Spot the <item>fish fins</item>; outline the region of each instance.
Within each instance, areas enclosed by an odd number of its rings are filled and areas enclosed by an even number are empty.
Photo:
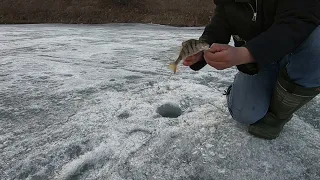
[[[169,65],[169,69],[171,69],[174,73],[175,74],[177,70],[177,65],[174,63],[170,63]]]

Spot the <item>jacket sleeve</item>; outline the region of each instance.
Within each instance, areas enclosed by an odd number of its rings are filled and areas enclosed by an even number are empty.
[[[225,13],[223,4],[218,4],[215,9],[215,13],[213,17],[211,18],[211,22],[206,26],[203,33],[199,39],[200,40],[204,41],[210,45],[210,46],[214,43],[228,44],[230,41],[231,36],[231,32],[229,24],[227,20],[227,17]],[[197,71],[203,68],[206,64],[206,62],[202,56],[202,60],[201,60],[193,65],[190,66],[190,68],[196,71]]]
[[[209,24],[206,26],[202,35],[199,39],[204,41],[211,45],[214,43],[228,44],[230,42],[231,34],[230,30],[230,26],[228,22],[227,17],[224,10],[224,5],[222,4],[216,6],[215,13],[211,20],[210,24]]]
[[[286,55],[292,52],[316,29],[319,24],[320,10],[319,4],[319,0],[278,0],[275,19],[274,24],[268,29],[264,32],[247,43],[244,47],[246,47],[257,62],[259,66],[262,66],[282,59]]]

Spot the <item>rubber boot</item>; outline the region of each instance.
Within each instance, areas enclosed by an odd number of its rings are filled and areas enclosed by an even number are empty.
[[[300,108],[311,100],[319,94],[320,88],[305,88],[296,84],[291,80],[286,71],[286,67],[280,71],[276,86],[270,103],[269,109],[266,115],[262,119],[255,123],[250,125],[249,126],[248,132],[253,135],[262,138],[271,140],[277,138],[282,130],[285,124],[290,121],[292,117],[294,112],[295,112]]]

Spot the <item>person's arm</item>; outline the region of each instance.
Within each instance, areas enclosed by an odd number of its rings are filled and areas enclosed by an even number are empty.
[[[213,17],[211,18],[211,22],[206,26],[202,35],[199,39],[204,41],[211,45],[214,43],[227,44],[230,42],[231,34],[230,26],[227,19],[225,18],[227,17],[223,5],[217,5],[215,9],[215,13]]]
[[[199,39],[200,40],[204,41],[210,45],[210,46],[214,43],[227,44],[230,42],[231,34],[230,26],[226,18],[227,17],[225,13],[224,7],[225,6],[217,4],[215,9],[215,13],[213,17],[211,18],[211,22],[206,26],[203,33]],[[196,71],[201,69],[207,64],[202,55],[202,59],[196,63],[190,66],[190,68]]]
[[[319,0],[278,0],[277,8],[276,12],[275,21],[273,25],[266,31],[244,45],[249,51],[259,66],[280,60],[286,55],[294,51],[312,32],[314,30],[319,26],[320,10]]]

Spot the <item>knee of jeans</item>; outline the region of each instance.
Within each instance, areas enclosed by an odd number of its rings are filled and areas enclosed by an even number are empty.
[[[263,118],[267,112],[267,108],[262,107],[258,108],[252,107],[244,107],[240,109],[237,109],[233,107],[228,104],[228,108],[231,115],[234,120],[240,123],[245,124],[252,124]]]

